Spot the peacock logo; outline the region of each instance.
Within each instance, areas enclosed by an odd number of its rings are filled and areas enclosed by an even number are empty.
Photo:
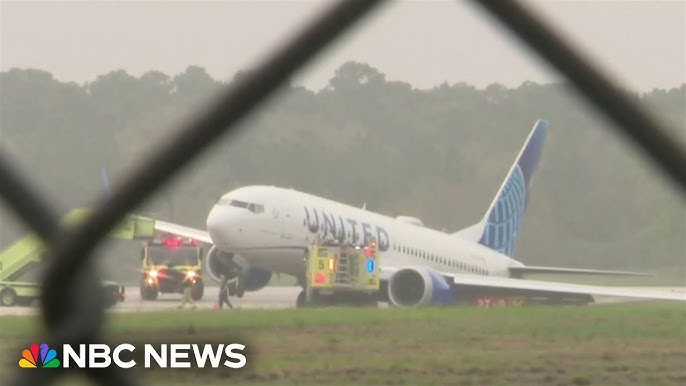
[[[48,345],[44,343],[39,346],[35,343],[30,345],[29,349],[23,349],[22,356],[18,363],[21,368],[58,368],[61,364],[59,359],[57,359],[57,353],[54,349],[50,349]],[[40,359],[39,356],[39,348],[40,346]]]

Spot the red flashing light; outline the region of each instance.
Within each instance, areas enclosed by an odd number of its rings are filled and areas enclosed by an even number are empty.
[[[167,237],[164,241],[164,245],[167,247],[179,247],[182,245],[182,241],[177,238],[173,237],[169,236],[171,237]]]
[[[324,283],[326,279],[325,275],[321,273],[317,273],[315,276],[315,282],[318,283]]]
[[[161,244],[168,248],[176,248],[186,246],[198,247],[198,241],[191,238],[184,238],[173,236],[168,236],[162,240]]]

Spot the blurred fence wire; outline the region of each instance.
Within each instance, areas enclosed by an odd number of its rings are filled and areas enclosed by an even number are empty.
[[[378,0],[342,0],[331,7],[294,37],[290,42],[277,50],[254,71],[218,96],[212,105],[185,126],[167,143],[157,149],[148,161],[134,169],[107,200],[95,203],[95,211],[82,225],[68,229],[60,228],[56,210],[49,205],[47,200],[20,175],[7,159],[0,158],[0,194],[14,213],[48,244],[48,269],[42,288],[41,314],[49,335],[49,345],[95,343],[100,335],[104,316],[104,300],[98,297],[98,279],[92,269],[93,251],[113,227],[218,138],[236,129],[236,123],[253,111],[297,71],[332,41],[382,2]],[[584,97],[616,124],[618,130],[633,140],[676,183],[686,189],[686,154],[658,123],[614,84],[537,17],[520,4],[510,1],[473,1],[510,29],[552,66],[565,75]],[[47,385],[55,382],[65,371],[16,371],[8,383],[12,385]],[[118,368],[83,370],[97,384],[119,386],[139,384]]]

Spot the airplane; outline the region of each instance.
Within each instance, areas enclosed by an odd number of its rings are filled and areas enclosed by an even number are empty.
[[[482,219],[474,225],[453,233],[428,228],[417,217],[399,216],[395,218],[288,188],[258,185],[241,187],[223,194],[210,211],[206,220],[206,231],[157,220],[155,228],[160,231],[196,239],[211,245],[206,257],[207,272],[215,281],[223,272],[238,286],[237,295],[259,290],[267,285],[273,273],[294,275],[302,286],[305,275],[304,255],[307,249],[315,240],[331,238],[355,244],[367,244],[373,237],[380,252],[381,286],[377,299],[396,307],[410,307],[498,301],[555,304],[588,304],[594,301],[592,295],[686,301],[686,294],[656,290],[585,285],[524,279],[527,274],[599,274],[636,275],[640,273],[586,269],[528,266],[513,258],[530,195],[533,177],[538,165],[548,130],[548,121],[538,119]],[[303,290],[295,303],[301,305],[305,295]]]

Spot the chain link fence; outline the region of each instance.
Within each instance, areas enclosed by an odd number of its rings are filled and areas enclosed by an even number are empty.
[[[219,95],[211,106],[182,127],[170,141],[157,149],[149,160],[129,173],[122,184],[114,189],[110,198],[92,205],[95,209],[91,216],[79,226],[68,229],[60,227],[57,211],[48,204],[48,200],[17,173],[8,160],[0,158],[0,194],[13,212],[49,245],[47,260],[49,267],[42,286],[41,316],[50,338],[47,343],[52,346],[87,344],[98,342],[105,316],[103,295],[98,291],[99,280],[92,266],[93,251],[112,228],[217,139],[236,130],[237,123],[253,111],[281,86],[294,73],[343,32],[383,2],[378,0],[343,0],[334,5],[301,31],[287,44],[278,49],[253,72]],[[686,153],[649,114],[606,76],[595,68],[567,42],[529,10],[517,2],[474,0],[475,4],[499,21],[569,80],[576,90],[613,122],[616,129],[626,135],[678,185],[686,189]],[[112,367],[106,369],[83,369],[91,380],[102,385],[123,386],[140,384],[120,369]],[[50,385],[66,371],[24,371],[7,374],[10,385]]]

